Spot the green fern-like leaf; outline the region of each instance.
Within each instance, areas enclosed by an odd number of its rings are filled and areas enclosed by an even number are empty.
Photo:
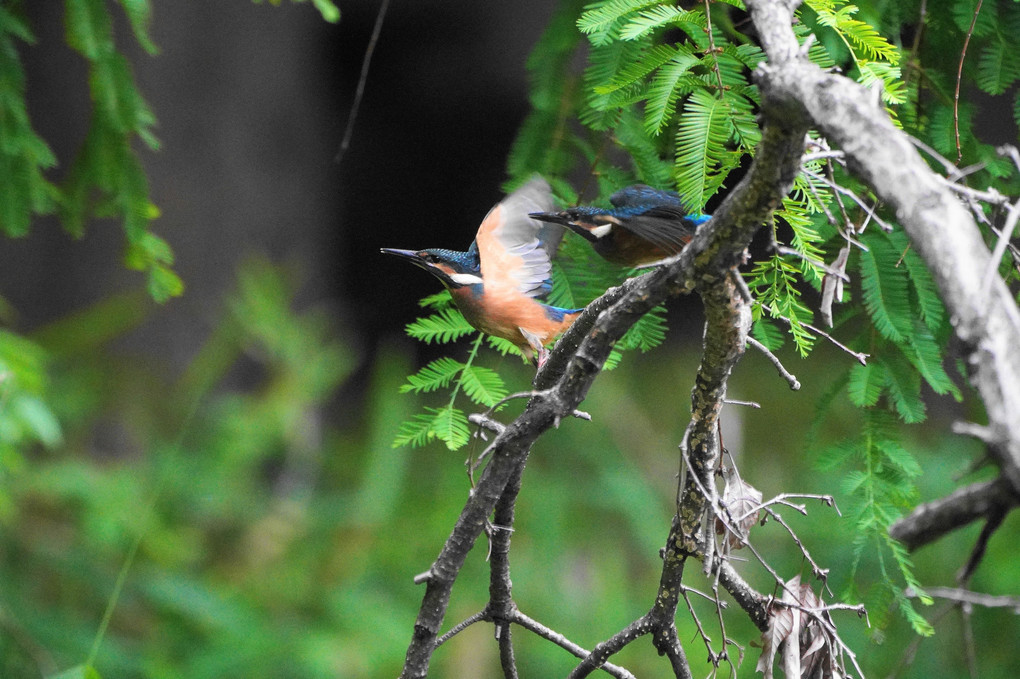
[[[443,441],[450,450],[457,450],[468,442],[470,433],[467,419],[463,412],[450,406],[439,408],[426,407],[424,413],[417,414],[410,420],[402,424],[392,445],[397,448],[408,444],[414,447],[420,447],[435,440]]]
[[[885,439],[876,442],[876,450],[880,452],[884,459],[884,463],[891,466],[905,478],[916,478],[922,474],[921,468],[915,457],[910,453],[896,440]]]
[[[691,78],[684,78],[694,66],[700,63],[700,59],[686,46],[678,45],[674,56],[657,70],[653,76],[647,92],[647,99],[645,107],[645,126],[649,133],[657,135],[669,124],[674,116],[678,99],[692,91],[694,87]]]
[[[508,174],[515,180],[521,180],[538,173],[553,179],[568,172],[575,162],[570,143],[577,137],[566,123],[567,117],[578,104],[576,77],[571,69],[573,56],[582,35],[574,27],[580,1],[562,3],[554,14],[528,59],[527,66],[531,83],[530,100],[532,108],[520,129],[507,160]]]
[[[413,393],[431,392],[441,388],[446,388],[451,382],[464,369],[464,364],[449,357],[443,357],[431,362],[422,368],[415,374],[408,377],[408,382],[400,387],[400,393],[415,392]]]
[[[678,53],[676,48],[666,45],[655,45],[642,54],[639,58],[625,65],[615,73],[611,81],[603,85],[599,85],[594,88],[596,93],[606,95],[640,82],[647,75],[675,57]]]
[[[771,351],[775,352],[781,348],[785,342],[785,334],[773,325],[762,317],[754,321],[751,330],[751,335]]]
[[[851,368],[849,381],[847,385],[847,392],[852,403],[858,407],[870,407],[876,405],[882,394],[887,378],[884,367],[879,363],[873,361],[865,365],[856,365]]]
[[[946,318],[946,313],[935,283],[929,270],[913,248],[904,248],[903,262],[909,275],[911,289],[919,315],[929,330],[936,333],[944,329]]]
[[[704,12],[698,11],[687,11],[673,5],[660,4],[641,10],[636,17],[630,18],[620,29],[619,36],[620,40],[632,40],[647,35],[656,29],[664,27],[679,28],[689,35],[694,35],[699,31],[703,32],[706,25]]]
[[[777,255],[758,263],[749,275],[748,285],[757,300],[751,309],[755,321],[767,314],[774,318],[783,318],[789,323],[790,331],[799,353],[806,357],[813,347],[814,337],[803,325],[814,316],[800,299],[801,293],[796,287],[798,268]]]
[[[457,309],[452,307],[447,307],[429,316],[418,319],[407,326],[406,331],[409,336],[430,344],[434,341],[438,343],[448,343],[474,331],[474,329]]]
[[[695,90],[687,100],[678,128],[676,138],[677,149],[676,178],[679,191],[689,209],[696,212],[702,211],[707,201],[721,185],[726,175],[736,164],[733,154],[725,148],[731,133],[728,116],[729,108],[724,101],[703,90]]]
[[[436,435],[432,428],[432,423],[435,418],[434,409],[427,409],[425,413],[416,414],[412,419],[402,423],[392,444],[394,448],[405,446],[420,447],[435,439]]]
[[[961,35],[969,33],[972,22],[974,22],[973,37],[983,37],[992,34],[997,28],[996,12],[988,10],[987,5],[983,7],[983,11],[977,13],[977,0],[960,0],[949,5],[953,21]]]
[[[806,4],[815,12],[820,24],[832,28],[851,49],[856,48],[865,60],[883,60],[895,65],[899,60],[899,51],[872,26],[852,17],[860,10],[855,5],[847,4],[837,9],[834,3],[828,0],[807,0]],[[859,59],[855,55],[855,61]]]
[[[888,106],[898,106],[904,104],[907,98],[907,91],[906,86],[902,79],[901,67],[882,61],[870,61],[862,60],[857,63],[860,73],[858,80],[861,84],[869,88],[879,83],[881,84],[881,99]],[[887,112],[891,114],[895,122],[895,111],[887,108]]]
[[[598,92],[599,87],[605,87],[617,79],[620,72],[641,58],[651,46],[649,38],[627,42],[617,41],[592,49],[584,76],[586,95],[585,105],[580,112],[579,118],[582,123],[594,130],[601,131],[608,130],[615,126],[621,108],[628,106],[640,100],[643,89],[641,83],[635,82],[628,86],[615,89],[605,94]]]
[[[616,130],[616,139],[620,146],[628,152],[641,181],[654,186],[668,186],[671,181],[671,163],[664,160],[662,151],[654,138],[648,134],[638,114],[633,108],[622,110]]]
[[[883,356],[878,359],[882,364],[886,374],[886,385],[888,393],[897,413],[904,422],[911,423],[923,422],[926,416],[925,405],[921,397],[920,388],[921,384],[919,375],[908,361],[899,356]]]
[[[978,60],[976,83],[981,89],[989,94],[996,95],[1002,94],[1012,86],[1020,76],[1020,60],[1013,45],[1007,45],[1005,38],[1000,35],[984,46]]]
[[[590,5],[577,21],[577,28],[586,35],[594,46],[603,46],[617,38],[622,19],[628,15],[646,7],[658,4],[657,0],[601,0]]]
[[[452,306],[453,302],[452,298],[448,290],[445,289],[439,292],[429,295],[419,300],[419,306],[426,308],[430,308],[438,310]]]
[[[514,344],[507,339],[491,336],[486,336],[486,341],[492,349],[504,356],[508,354],[517,356],[526,362],[528,361],[522,351]]]
[[[962,395],[958,388],[945,371],[942,364],[942,353],[935,341],[928,328],[919,322],[915,322],[914,331],[910,336],[908,344],[900,346],[904,353],[935,393],[941,395],[950,394],[958,402],[962,400]]]
[[[437,437],[445,443],[448,449],[456,450],[466,445],[470,437],[469,425],[466,416],[462,411],[451,406],[437,409],[431,428]]]
[[[761,139],[761,130],[758,124],[753,102],[747,97],[738,92],[728,92],[725,99],[730,111],[730,124],[733,130],[735,139],[740,150],[747,153],[753,153]]]
[[[43,140],[32,130],[25,102],[25,74],[17,51],[16,40],[32,43],[36,40],[25,23],[7,8],[0,8],[0,120],[2,124],[0,148],[0,204],[0,231],[10,236],[22,236],[28,233],[33,215],[52,213],[58,200],[58,189],[45,179],[44,172],[56,164],[56,158]]]
[[[814,227],[814,221],[808,211],[808,202],[799,199],[795,192],[783,198],[782,207],[778,214],[793,230],[793,236],[791,240],[791,247],[803,256],[798,264],[805,281],[819,283],[825,274],[825,270],[816,263],[824,260],[825,256],[820,246],[823,239]]]
[[[667,329],[665,315],[665,308],[660,306],[654,309],[643,316],[631,327],[618,343],[619,349],[639,349],[644,353],[658,346],[664,341]]]
[[[866,240],[869,250],[861,253],[859,264],[864,304],[877,330],[886,338],[898,343],[906,342],[913,327],[907,276],[905,268],[898,267],[899,254],[885,235],[872,233]]]
[[[476,365],[472,365],[465,368],[460,379],[461,386],[465,394],[473,401],[487,407],[493,406],[507,396],[508,392],[503,380],[497,372],[491,369]]]

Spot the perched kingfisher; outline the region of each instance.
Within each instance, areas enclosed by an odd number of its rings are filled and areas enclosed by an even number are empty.
[[[564,225],[590,242],[597,253],[610,262],[630,267],[651,263],[679,253],[692,238],[697,227],[709,220],[709,215],[689,215],[685,210],[679,195],[674,192],[655,189],[645,185],[632,185],[615,192],[609,199],[613,207],[578,206],[557,212],[531,213],[531,217],[547,222]]]
[[[583,309],[565,309],[544,304],[539,298],[551,291],[551,260],[564,233],[562,226],[555,224],[543,224],[529,217],[529,213],[545,213],[554,207],[548,182],[537,176],[493,207],[481,223],[474,241],[466,252],[445,249],[405,250],[382,248],[381,252],[405,258],[437,277],[450,292],[454,302],[471,325],[482,332],[509,340],[519,347],[528,358],[542,364],[547,354],[545,346],[570,325]]]

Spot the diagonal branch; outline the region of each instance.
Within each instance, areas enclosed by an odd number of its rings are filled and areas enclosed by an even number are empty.
[[[780,203],[798,171],[806,128],[801,116],[790,116],[785,110],[766,126],[757,158],[750,171],[681,254],[661,267],[614,288],[592,303],[564,336],[535,379],[540,391],[530,400],[524,412],[492,442],[490,460],[426,579],[427,584],[401,678],[425,677],[449,601],[452,587],[467,555],[511,479],[522,470],[534,440],[577,408],[602,368],[614,343],[641,317],[668,297],[698,287],[706,304],[706,314],[730,339],[710,346],[692,397],[698,416],[692,420],[690,442],[706,455],[717,456],[716,423],[725,395],[725,382],[746,341],[746,320],[741,320],[738,328],[721,326],[732,322],[731,302],[740,296],[739,287],[730,272],[740,261],[756,230]],[[700,512],[708,504],[695,493],[688,493],[687,511]],[[699,452],[691,454],[705,470],[707,458]],[[736,313],[742,319],[750,317],[742,309]],[[675,667],[682,657],[671,653]],[[720,313],[711,310],[722,305],[727,310]],[[683,525],[692,526],[693,514]],[[667,639],[669,648],[680,648]]]
[[[1009,483],[1002,476],[990,481],[982,481],[960,488],[948,496],[919,506],[909,515],[895,522],[890,528],[890,536],[902,542],[911,552],[931,542],[976,520],[1004,513],[1020,504],[1020,496],[1013,491]]]
[[[914,247],[930,269],[950,316],[974,384],[982,398],[991,424],[1002,436],[990,446],[1011,486],[1020,492],[1020,351],[1020,313],[1004,282],[996,276],[987,295],[980,294],[984,273],[995,266],[970,213],[919,155],[907,135],[895,127],[865,88],[842,76],[824,72],[805,58],[791,29],[796,0],[748,0],[747,4],[769,61],[758,69],[763,102],[787,107],[801,115],[806,114],[831,143],[845,151],[848,169],[865,182],[884,203],[892,208]]]

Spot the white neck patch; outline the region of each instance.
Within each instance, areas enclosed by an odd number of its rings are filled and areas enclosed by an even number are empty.
[[[483,283],[483,279],[480,277],[472,274],[462,273],[454,273],[449,276],[450,280],[459,285],[474,285]]]
[[[605,224],[592,228],[588,232],[596,238],[602,238],[610,234],[614,225],[609,224]]]

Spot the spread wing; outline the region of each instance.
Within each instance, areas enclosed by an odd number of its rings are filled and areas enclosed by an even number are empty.
[[[482,277],[488,291],[514,290],[529,297],[535,297],[548,291],[551,274],[551,260],[565,229],[559,225],[541,222],[529,217],[529,213],[555,210],[548,182],[537,176],[516,191],[506,197],[489,212],[479,228],[476,238],[481,264]]]

